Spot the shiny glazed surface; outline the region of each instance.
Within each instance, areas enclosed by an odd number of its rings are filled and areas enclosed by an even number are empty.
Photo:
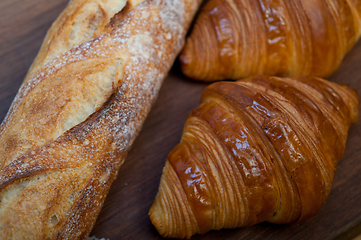
[[[338,68],[344,56],[354,45],[360,36],[361,30],[361,5],[359,0],[348,1],[338,0],[298,0],[294,1],[278,0],[211,0],[201,10],[194,27],[180,56],[183,73],[189,77],[200,80],[207,81],[230,79],[234,80],[258,74],[285,76],[308,75],[323,77],[327,77]]]
[[[150,217],[160,234],[166,237],[189,237],[197,233],[204,233],[211,230],[249,226],[265,221],[282,224],[286,223],[303,222],[316,214],[322,207],[330,191],[336,164],[343,155],[349,126],[358,120],[358,98],[355,91],[343,86],[313,77],[282,78],[270,77],[256,77],[234,82],[221,82],[210,85],[203,93],[201,105],[190,114],[185,125],[181,141],[168,156],[157,197],[150,211]]]

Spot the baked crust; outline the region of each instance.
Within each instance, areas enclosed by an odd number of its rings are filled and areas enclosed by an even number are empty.
[[[197,17],[192,31],[187,39],[185,46],[180,55],[180,60],[183,73],[190,78],[203,81],[234,80],[261,74],[267,75],[288,76],[306,75],[322,77],[327,77],[337,69],[345,55],[354,45],[361,36],[361,0],[348,1],[336,0],[296,0],[292,1],[282,0],[211,0],[203,6]]]
[[[234,82],[217,82],[207,87],[203,92],[201,104],[188,115],[180,142],[168,155],[160,182],[159,189],[149,213],[152,222],[162,236],[173,238],[189,238],[195,234],[223,228],[247,227],[265,221],[280,224],[302,222],[315,215],[322,207],[330,191],[336,165],[343,155],[349,127],[358,120],[358,107],[359,101],[356,91],[344,86],[314,77],[303,77],[285,78],[258,76]]]
[[[200,2],[191,0],[99,1],[74,0],[69,3],[67,7],[50,29],[41,49],[17,95],[0,129],[0,239],[82,239],[88,236],[94,224],[110,186],[115,177],[143,123],[145,118],[157,96],[159,89],[177,54],[183,45],[185,33]],[[120,12],[112,17],[113,6],[118,6]],[[85,31],[72,32],[74,25]]]

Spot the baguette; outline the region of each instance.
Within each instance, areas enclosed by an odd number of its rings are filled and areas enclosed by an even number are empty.
[[[160,0],[72,0],[49,30],[41,48],[9,110],[0,128],[0,239],[83,239],[88,236],[98,215],[110,186],[115,177],[143,123],[145,118],[157,96],[160,87],[176,56],[182,47],[187,29],[201,1],[185,0],[164,1]]]

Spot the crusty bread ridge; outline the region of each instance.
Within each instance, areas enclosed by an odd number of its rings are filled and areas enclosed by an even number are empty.
[[[73,0],[54,23],[47,35],[38,55],[28,73],[0,129],[0,239],[82,239],[88,236],[94,224],[110,186],[117,174],[118,170],[138,133],[163,81],[183,43],[185,33],[201,1],[187,0],[129,0]]]

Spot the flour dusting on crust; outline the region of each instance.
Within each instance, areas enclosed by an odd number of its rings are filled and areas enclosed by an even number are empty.
[[[0,142],[2,154],[0,160],[0,235],[4,236],[11,235],[16,238],[42,239],[46,237],[64,239],[84,239],[91,231],[109,188],[128,152],[158,94],[161,84],[183,44],[186,31],[201,1],[190,0],[146,0],[142,2],[133,0],[103,29],[95,32],[95,36],[52,59],[28,77],[19,91],[0,129]],[[52,115],[67,116],[50,121],[40,128],[30,115],[20,115],[21,111],[26,111],[31,108],[36,109],[45,115],[49,113],[41,104],[37,105],[31,103],[45,102],[49,99],[45,92],[41,93],[39,86],[47,86],[60,79],[65,79],[65,75],[70,82],[77,80],[89,81],[81,90],[84,97],[89,96],[88,103],[92,111],[83,110],[73,116],[64,112],[64,108],[50,111]],[[101,78],[112,79],[97,87],[107,89],[112,85],[112,91],[98,106],[93,99],[102,89],[94,90],[92,81]],[[38,192],[43,192],[40,206],[48,211],[24,210],[22,206],[38,206],[37,198],[32,195]],[[108,67],[100,69],[88,69],[84,67],[89,61],[99,65],[103,63]],[[5,205],[1,207],[3,196],[15,196]],[[68,98],[61,101],[77,105],[80,101]],[[86,71],[79,71],[79,66],[83,66]],[[34,127],[38,127],[39,131],[33,132]],[[27,221],[20,222],[16,220],[21,218]],[[73,0],[73,4],[84,0]],[[17,121],[22,124],[16,126]]]

